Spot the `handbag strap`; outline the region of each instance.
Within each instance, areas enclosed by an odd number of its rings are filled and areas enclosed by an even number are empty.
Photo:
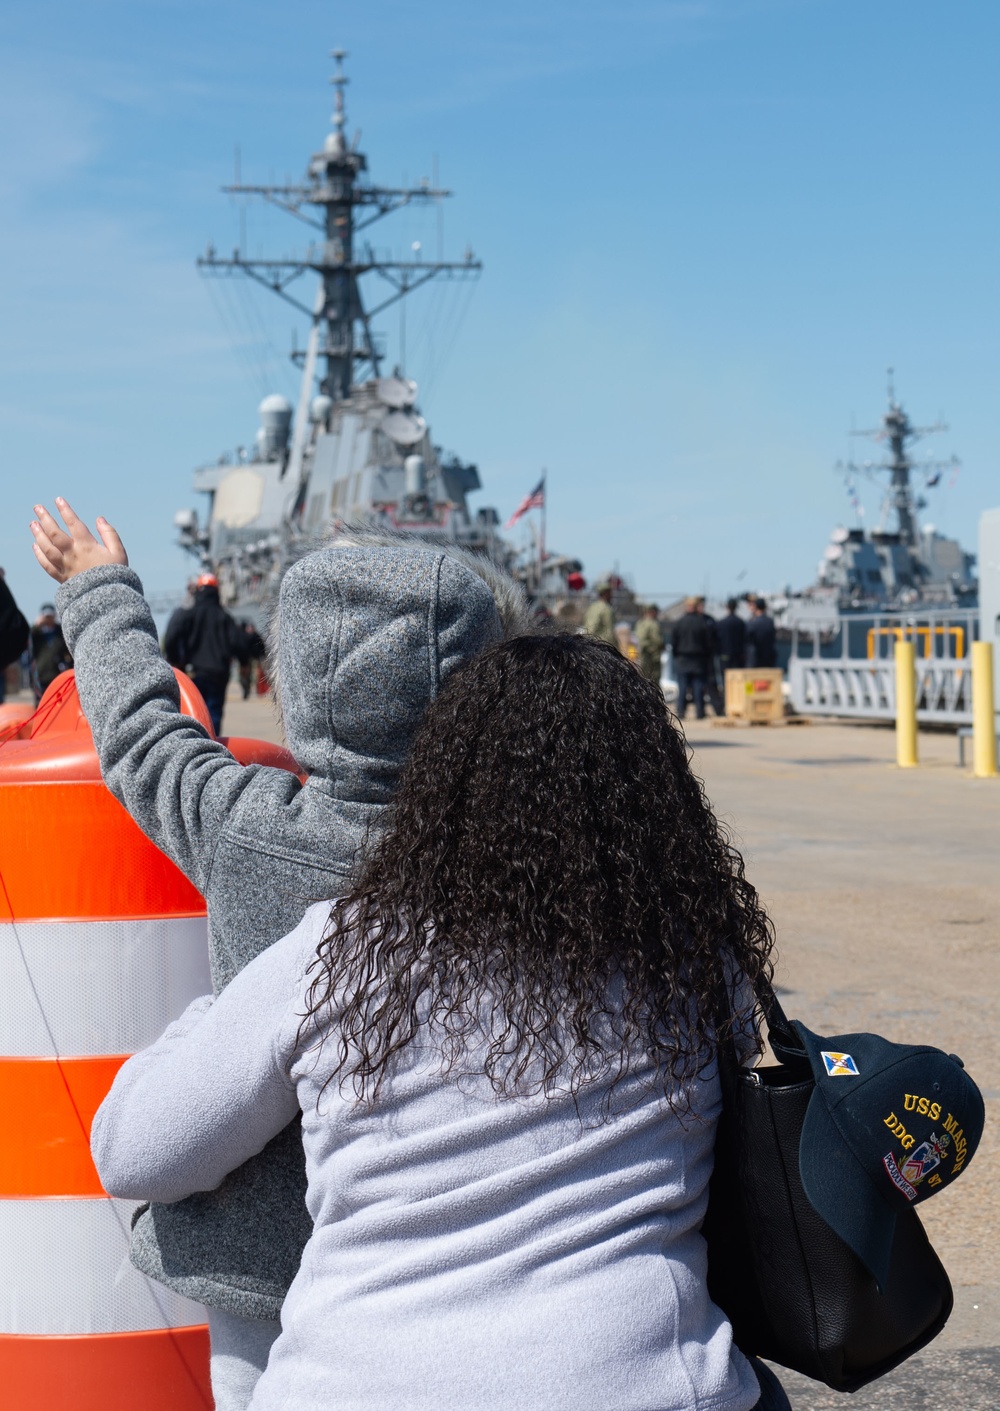
[[[804,1045],[785,1014],[769,979],[762,973],[754,987],[754,992],[760,1006],[768,1031],[768,1042],[776,1057],[783,1062],[800,1062],[807,1057]]]
[[[804,1045],[789,1021],[768,977],[761,973],[751,989],[767,1030],[767,1040],[775,1056],[783,1063],[800,1063],[807,1059]],[[726,1040],[720,1043],[718,1055],[720,1066],[735,1071],[742,1067],[736,1045],[736,1026],[731,993],[723,980],[717,1003],[716,1021],[720,1031],[726,1034]]]

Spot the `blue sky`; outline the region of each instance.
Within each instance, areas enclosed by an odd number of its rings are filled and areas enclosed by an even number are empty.
[[[355,6],[302,0],[283,9],[254,0],[88,0],[85,6],[41,0],[6,12],[0,66],[0,257],[0,409],[4,444],[0,560],[28,612],[50,594],[29,553],[26,526],[34,500],[64,493],[91,518],[102,511],[118,525],[149,592],[178,587],[189,563],[173,545],[172,513],[191,503],[190,469],[253,437],[259,396],[296,385],[284,356],[296,317],[268,294],[200,278],[193,260],[210,239],[224,252],[237,241],[239,207],[220,193],[239,143],[245,180],[298,177],[328,130],[330,47],[349,49],[348,113],[377,182],[439,174],[457,193],[444,212],[445,249],[457,257],[470,242],[486,267],[473,293],[453,287],[414,297],[408,315],[408,366],[437,440],[480,465],[486,502],[506,516],[548,467],[550,545],[580,555],[592,578],[616,562],[644,593],[808,583],[832,525],[853,516],[836,461],[875,453],[847,435],[882,415],[887,364],[915,421],[951,424],[926,450],[963,460],[958,480],[935,491],[926,517],[974,549],[978,511],[1000,501],[995,400],[999,336],[996,64],[1000,11],[898,0],[553,0],[485,7],[447,0]],[[249,249],[290,253],[306,229],[253,207],[245,212]],[[379,228],[379,245],[437,244],[436,215],[405,214]],[[399,317],[381,324],[393,353]],[[865,489],[869,519],[878,515],[878,494]]]

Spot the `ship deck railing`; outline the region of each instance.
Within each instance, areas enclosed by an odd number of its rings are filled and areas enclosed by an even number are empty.
[[[789,691],[793,708],[800,714],[892,721],[896,715],[894,645],[899,639],[913,640],[916,649],[917,715],[920,722],[962,726],[972,722],[971,645],[978,635],[978,612],[974,609],[915,609],[866,614],[840,614],[825,625],[793,626],[788,673]]]

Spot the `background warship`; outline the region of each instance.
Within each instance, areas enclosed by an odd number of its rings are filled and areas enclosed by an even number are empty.
[[[975,608],[978,594],[974,555],[964,550],[959,542],[920,522],[919,513],[926,508],[925,496],[914,489],[913,474],[923,476],[923,490],[935,488],[945,472],[955,473],[960,465],[955,456],[946,461],[913,461],[908,448],[923,436],[948,429],[940,424],[916,428],[895,396],[890,369],[889,404],[878,428],[851,433],[872,438],[888,447],[887,459],[838,467],[845,473],[853,505],[860,511],[855,485],[859,477],[875,481],[888,474],[878,529],[835,527],[820,561],[816,583],[798,594],[775,595],[774,602],[782,626],[791,627],[818,614],[864,612],[911,612],[926,609]]]
[[[419,409],[417,384],[400,368],[386,370],[383,344],[372,324],[378,316],[433,279],[476,280],[483,266],[468,249],[460,261],[428,260],[416,241],[410,259],[379,258],[364,234],[374,223],[408,205],[440,202],[451,193],[425,179],[415,186],[378,187],[367,180],[367,158],[346,135],[344,51],[336,49],[332,129],[298,185],[227,185],[226,194],[261,199],[311,227],[317,234],[299,259],[249,258],[240,244],[227,259],[210,247],[197,265],[205,275],[248,278],[284,300],[310,321],[305,349],[290,354],[302,370],[297,406],[275,393],[259,403],[260,426],[253,445],[195,470],[193,488],[208,497],[207,515],[187,508],[174,517],[181,545],[218,576],[224,603],[259,625],[286,564],[338,523],[368,521],[486,553],[511,571],[569,627],[581,619],[586,599],[580,562],[548,551],[543,521],[529,548],[520,552],[502,535],[499,513],[490,506],[470,508],[469,496],[482,487],[477,466],[441,450]],[[889,405],[879,428],[858,433],[886,444],[888,459],[843,467],[856,506],[855,479],[890,477],[878,529],[835,527],[824,550],[816,581],[804,590],[767,594],[783,636],[800,625],[833,627],[840,614],[975,606],[974,555],[918,519],[925,502],[912,483],[916,472],[929,490],[958,462],[914,462],[911,443],[943,426],[915,427],[897,400],[890,381]],[[635,620],[635,595],[616,577],[615,610],[620,620]],[[360,284],[368,274],[385,282],[384,297],[365,304]],[[300,280],[311,271],[319,278],[311,306],[300,294]]]
[[[190,508],[174,516],[182,546],[218,575],[222,600],[228,607],[259,623],[286,564],[338,523],[368,521],[485,553],[516,573],[536,597],[563,594],[581,586],[580,563],[547,552],[541,531],[532,548],[521,556],[501,534],[498,512],[491,507],[469,508],[468,495],[482,487],[477,467],[442,451],[419,410],[417,384],[397,368],[387,375],[381,342],[372,325],[377,316],[435,278],[475,280],[483,267],[468,249],[460,261],[424,260],[418,241],[409,260],[381,259],[360,235],[377,221],[411,203],[438,202],[452,193],[425,180],[412,187],[381,187],[367,182],[367,157],[346,136],[344,50],[335,50],[335,101],[331,130],[300,185],[227,185],[225,193],[257,197],[298,219],[319,233],[299,259],[249,259],[241,247],[224,259],[211,246],[197,264],[204,274],[248,277],[283,299],[311,321],[306,349],[291,354],[302,370],[297,408],[281,395],[265,396],[259,407],[260,426],[252,449],[196,469],[193,489],[209,497],[206,519]],[[382,300],[366,307],[359,284],[365,275],[376,275],[389,285]],[[299,297],[297,281],[311,270],[320,278],[312,307]]]

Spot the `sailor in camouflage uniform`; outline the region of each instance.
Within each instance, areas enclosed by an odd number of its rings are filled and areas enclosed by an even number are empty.
[[[609,584],[601,584],[597,590],[598,596],[588,608],[584,619],[583,628],[584,632],[617,648],[618,644],[614,629],[614,615],[611,603],[612,590]]]
[[[645,606],[635,631],[639,652],[639,668],[642,675],[647,679],[656,683],[660,680],[662,655],[665,643],[658,619],[658,610],[655,604]]]

